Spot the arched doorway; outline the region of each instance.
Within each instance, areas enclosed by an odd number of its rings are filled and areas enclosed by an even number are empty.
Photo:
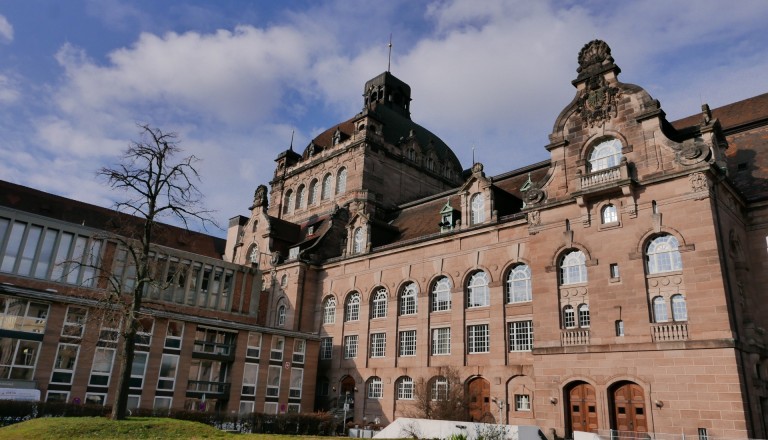
[[[648,431],[644,392],[641,386],[631,382],[621,382],[612,388],[611,395],[612,419],[612,428],[619,431],[642,433],[647,433]]]
[[[481,376],[470,381],[467,388],[468,398],[468,408],[470,421],[477,422],[495,423],[495,419],[491,413],[490,400],[490,383]]]
[[[598,421],[596,393],[593,386],[585,382],[575,382],[568,388],[565,394],[567,398],[567,408],[566,412],[568,416],[567,425],[567,436],[572,437],[574,431],[592,432],[597,434],[598,430]]]

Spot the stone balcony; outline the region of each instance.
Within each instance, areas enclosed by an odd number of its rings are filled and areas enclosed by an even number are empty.
[[[655,323],[651,325],[651,331],[653,342],[684,341],[689,339],[687,323],[681,322],[672,322],[670,323]]]
[[[586,193],[616,186],[620,186],[628,183],[630,179],[628,165],[624,157],[619,165],[585,174],[578,172],[577,183],[577,193]]]
[[[590,342],[590,331],[587,329],[568,329],[561,332],[561,347],[569,346],[588,345]]]

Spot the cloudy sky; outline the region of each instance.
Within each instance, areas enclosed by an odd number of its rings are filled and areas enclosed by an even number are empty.
[[[294,148],[300,152],[317,133],[356,114],[361,108],[363,82],[387,69],[388,41],[392,34],[392,72],[412,86],[412,118],[441,137],[456,153],[465,168],[471,164],[472,146],[490,176],[546,159],[547,137],[560,110],[573,99],[578,50],[595,37],[607,41],[622,72],[620,80],[645,87],[673,120],[698,112],[703,101],[714,107],[768,92],[768,0],[632,1],[415,0],[246,1],[0,0],[0,179],[109,207],[114,197],[94,175],[99,166],[113,164],[132,139],[138,139],[138,122],[178,133],[184,149],[202,159],[199,168],[207,201],[222,226],[233,215],[246,214],[256,185],[270,181],[276,155],[287,148],[295,130]]]

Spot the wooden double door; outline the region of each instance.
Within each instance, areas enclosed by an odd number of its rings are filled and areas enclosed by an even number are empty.
[[[648,433],[648,428],[644,391],[639,385],[629,382],[623,382],[612,388],[609,394],[609,405],[611,412],[611,429],[625,432]],[[567,394],[568,398],[569,432],[572,436],[573,431],[580,431],[597,433],[599,428],[598,406],[597,395],[593,386],[582,382],[571,387]]]

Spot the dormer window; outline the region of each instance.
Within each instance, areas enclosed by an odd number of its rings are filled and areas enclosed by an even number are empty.
[[[593,172],[617,166],[619,165],[622,157],[622,143],[617,139],[610,139],[602,142],[595,146],[592,151],[589,158],[589,168],[588,172]]]
[[[353,237],[353,253],[356,254],[362,253],[364,249],[364,231],[362,227],[359,227],[354,230]]]
[[[337,129],[334,133],[332,139],[332,145],[337,145],[341,142],[342,138],[341,137],[341,133],[339,129]]]
[[[472,196],[470,205],[471,213],[470,217],[471,225],[479,224],[484,222],[485,218],[484,201],[484,197],[482,193],[477,193]]]
[[[439,224],[440,228],[440,232],[447,232],[452,230],[454,226],[455,222],[454,215],[455,211],[448,201],[440,212],[440,222]]]

